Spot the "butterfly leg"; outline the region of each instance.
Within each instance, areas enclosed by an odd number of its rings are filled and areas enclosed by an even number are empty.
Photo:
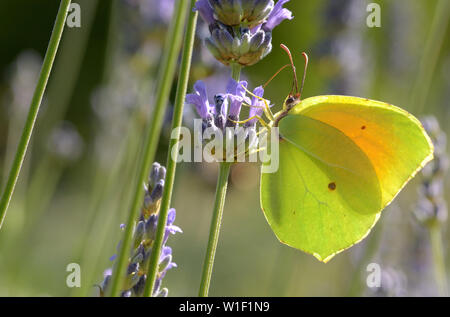
[[[263,102],[265,106],[263,107],[258,106],[248,105],[247,106],[259,108],[264,108],[264,112],[268,119],[272,121],[274,121],[274,115],[271,111],[270,107],[266,99],[265,99],[254,94],[246,88],[247,87],[242,86],[247,93]]]
[[[256,115],[242,121],[237,121],[229,119],[232,122],[238,124],[244,124],[252,120],[257,119],[265,128],[270,129],[270,127],[260,116]]]

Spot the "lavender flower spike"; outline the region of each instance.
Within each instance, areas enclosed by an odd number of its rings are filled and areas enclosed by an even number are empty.
[[[121,291],[121,296],[126,297],[138,297],[142,296],[144,292],[147,275],[148,262],[152,251],[151,247],[154,243],[160,205],[161,195],[164,185],[166,171],[164,167],[157,163],[153,163],[148,183],[145,187],[145,198],[137,224],[134,231],[133,238],[134,243],[132,249],[129,259],[126,275],[123,276],[123,288]],[[162,252],[160,256],[160,269],[152,296],[167,296],[168,292],[167,288],[161,289],[162,279],[170,269],[176,267],[176,264],[172,262],[172,248],[165,246],[170,235],[183,232],[180,228],[174,224],[176,213],[175,209],[171,208],[169,212],[166,224],[165,233]],[[105,293],[111,278],[113,268],[105,271],[104,275],[104,279],[100,287],[100,297]],[[200,85],[196,88],[200,91],[199,95],[194,95],[203,103],[208,100],[204,98],[206,91],[204,86]],[[114,261],[115,255],[109,260]]]
[[[292,19],[292,13],[287,9],[282,6],[290,0],[279,0],[275,5],[273,0],[198,0],[196,4],[196,8],[200,13],[202,17],[209,26],[210,33],[210,37],[205,39],[205,44],[217,60],[226,65],[237,64],[244,66],[254,65],[270,53],[272,48],[272,33],[273,29],[286,19]]]
[[[258,140],[256,136],[256,119],[248,122],[241,126],[238,124],[241,108],[244,103],[253,107],[250,108],[250,116],[261,115],[264,110],[264,102],[255,97],[252,99],[247,96],[247,81],[241,81],[238,82],[230,78],[227,85],[226,94],[220,93],[215,95],[215,107],[210,106],[209,102],[200,98],[199,86],[206,91],[206,87],[198,82],[195,84],[196,93],[187,95],[186,102],[194,105],[198,108],[209,108],[208,110],[198,111],[202,119],[203,131],[200,132],[205,134],[208,128],[208,135],[219,133],[223,138],[222,145],[232,144],[235,146],[227,149],[215,149],[212,159],[218,162],[235,162],[255,151],[258,144]],[[252,92],[257,96],[262,97],[264,93],[263,87],[258,87]],[[209,139],[203,139],[201,135],[196,135],[197,138],[207,144]],[[168,221],[168,229],[170,229],[170,221]],[[245,146],[239,146],[245,143]],[[176,231],[176,228],[171,228]],[[239,157],[237,155],[244,155]]]

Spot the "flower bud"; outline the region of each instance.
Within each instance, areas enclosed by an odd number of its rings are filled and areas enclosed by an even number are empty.
[[[226,25],[232,26],[245,25],[249,27],[254,27],[264,22],[274,7],[274,0],[257,0],[253,1],[243,0],[208,0],[214,12],[214,16],[217,20]]]
[[[205,44],[216,59],[227,66],[233,63],[237,63],[243,66],[250,66],[255,64],[258,62],[271,52],[272,48],[271,42],[272,38],[271,32],[266,32],[261,29],[257,31],[253,32],[248,29],[242,29],[241,34],[238,35],[228,28],[217,24],[213,29],[211,36],[205,40]]]

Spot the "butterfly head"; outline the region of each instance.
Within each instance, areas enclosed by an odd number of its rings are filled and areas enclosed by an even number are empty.
[[[300,94],[291,94],[286,98],[285,103],[285,109],[289,111],[290,110],[294,107],[301,102],[301,98]]]
[[[289,95],[285,101],[285,109],[290,110],[296,105],[300,103],[304,85],[306,77],[306,73],[309,59],[307,54],[304,51],[302,54],[305,59],[305,64],[304,73],[301,85],[299,90],[298,78],[297,77],[296,68],[294,64],[292,55],[288,47],[281,43],[281,48],[286,52],[289,58],[291,69],[292,67],[294,77],[293,86]]]

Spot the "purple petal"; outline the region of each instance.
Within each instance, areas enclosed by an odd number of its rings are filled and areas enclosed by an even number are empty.
[[[247,85],[249,84],[245,81],[240,81],[238,82],[231,78],[227,85],[227,93],[230,100],[229,116],[235,118],[239,117],[240,110],[243,102],[247,102],[247,99],[245,98]]]
[[[104,278],[108,277],[106,276],[111,276],[112,274],[112,268],[109,268],[105,270],[103,274]]]
[[[195,5],[194,10],[197,10],[202,18],[207,24],[211,24],[215,23],[215,20],[213,14],[213,10],[211,6],[210,5],[208,0],[198,0]]]
[[[172,248],[167,246],[164,246],[160,256],[161,258],[165,258],[167,256],[172,254]]]
[[[176,210],[173,208],[171,208],[170,210],[169,208],[167,220],[167,225],[172,225],[175,220],[176,216]]]
[[[208,101],[206,88],[205,84],[201,81],[197,81],[197,82],[194,86],[195,93],[186,95],[186,102],[195,106],[199,115],[203,118],[207,118],[208,114],[210,110],[210,106]]]
[[[182,229],[180,227],[173,225],[169,226],[168,225],[167,230],[172,234],[179,233],[183,233]]]
[[[290,19],[289,20],[293,19],[292,12],[289,10],[283,7],[284,4],[290,1],[291,0],[279,0],[275,5],[273,10],[272,11],[269,15],[267,21],[263,26],[264,30],[269,31],[271,31],[283,21],[286,19]]]
[[[249,113],[249,117],[260,116],[262,115],[264,110],[263,107],[265,107],[265,103],[261,100],[253,96],[252,100],[251,105],[255,107],[251,107]],[[259,97],[263,97],[264,94],[264,90],[262,86],[258,86],[260,87],[256,87],[253,91],[253,94]],[[252,125],[256,123],[257,119],[253,119],[246,123],[248,123],[248,125]]]

